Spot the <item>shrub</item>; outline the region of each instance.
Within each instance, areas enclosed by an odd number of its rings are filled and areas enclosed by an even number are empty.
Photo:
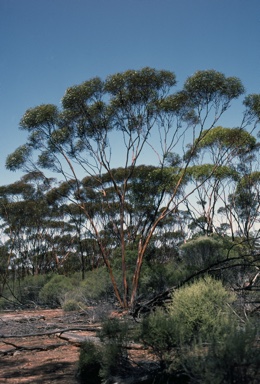
[[[128,364],[128,358],[126,346],[127,346],[129,338],[129,329],[128,324],[126,321],[115,318],[109,319],[109,318],[102,322],[102,329],[99,336],[103,344],[102,362],[101,367],[100,375],[104,380],[115,374],[121,371],[126,369]]]
[[[6,300],[4,302],[4,307],[7,308],[27,307],[36,306],[40,304],[39,293],[43,286],[50,280],[51,276],[49,275],[36,275],[32,276],[26,276],[22,279],[13,280],[9,279],[5,286],[4,293],[3,291],[3,296]]]
[[[50,277],[51,276],[45,275],[35,275],[33,276],[26,276],[23,280],[19,281],[17,281],[15,291],[17,291],[17,296],[23,304],[28,304],[32,303],[35,304],[39,304],[40,300],[39,299],[39,294],[44,285],[49,281]]]
[[[172,301],[168,308],[170,318],[177,324],[178,328],[179,343],[189,343],[194,340],[201,339],[205,341],[212,337],[212,333],[216,335],[223,331],[223,322],[229,322],[230,310],[228,304],[235,300],[235,295],[232,294],[225,289],[220,281],[215,280],[210,277],[206,277],[188,286],[179,289],[173,294]]]
[[[67,300],[66,299],[62,305],[62,308],[65,312],[76,311],[80,309],[82,305],[83,304],[78,302],[78,301],[71,299]]]
[[[225,256],[226,252],[224,248],[223,241],[219,237],[199,236],[185,243],[181,247],[181,253],[183,261],[184,261],[189,269],[194,272],[198,270],[202,269],[210,265],[215,262],[222,260]]]
[[[213,338],[211,342],[205,346],[203,343],[197,343],[191,348],[183,348],[179,361],[180,366],[184,370],[194,383],[216,384],[235,383],[255,383],[259,382],[260,370],[259,372],[260,362],[260,358],[259,347],[257,346],[256,327],[252,324],[248,323],[242,328],[238,328],[236,324],[232,321],[224,326],[223,331],[223,337]]]
[[[78,367],[78,375],[82,382],[86,382],[90,384],[97,384],[101,383],[101,379],[99,375],[101,367],[101,363],[102,357],[101,351],[99,349],[93,342],[85,341],[81,346]]]
[[[141,336],[145,344],[151,348],[158,358],[160,362],[162,373],[175,376],[182,375],[183,380],[189,377],[196,378],[194,366],[196,361],[200,361],[206,371],[205,361],[209,348],[212,343],[220,343],[228,337],[230,327],[237,323],[227,303],[231,302],[236,298],[226,290],[221,283],[209,277],[196,282],[190,285],[179,289],[173,294],[171,302],[166,311],[159,309],[143,320],[141,332]],[[190,360],[193,364],[187,364]],[[200,371],[203,371],[200,365]]]
[[[167,364],[171,361],[171,355],[173,350],[177,345],[177,337],[178,329],[177,325],[165,312],[165,311],[159,308],[153,313],[146,318],[144,318],[141,327],[141,339],[143,340],[144,344],[151,348],[159,360],[162,368],[164,369]]]
[[[39,296],[43,303],[50,306],[54,306],[54,307],[59,305],[64,301],[66,293],[74,289],[70,280],[70,279],[65,276],[59,275],[54,275],[48,283],[44,285],[39,294]]]
[[[108,301],[112,298],[114,299],[114,293],[110,278],[106,269],[101,267],[92,271],[88,271],[86,274],[85,280],[80,283],[80,287],[79,289],[82,296],[82,301],[86,301],[91,303],[99,300]]]
[[[101,344],[96,344],[88,342],[84,343],[81,348],[79,362],[79,377],[82,379],[87,378],[86,383],[99,383],[103,380],[102,382],[110,382],[111,377],[116,375],[125,373],[128,367],[128,359],[126,346],[128,341],[128,324],[124,321],[116,319],[106,319],[102,324],[102,329],[98,335],[101,341]]]

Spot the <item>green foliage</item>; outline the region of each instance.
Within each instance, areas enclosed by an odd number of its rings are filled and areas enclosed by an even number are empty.
[[[201,164],[203,165],[198,165],[192,166],[187,169],[187,173],[196,180],[200,181],[208,179],[209,177],[213,178],[217,180],[222,180],[230,178],[234,178],[237,174],[234,170],[228,166],[217,166],[217,168],[215,164]]]
[[[113,106],[124,107],[127,105],[134,105],[151,103],[157,101],[160,94],[165,89],[173,86],[176,82],[175,76],[171,71],[157,70],[147,67],[138,71],[134,70],[129,70],[122,73],[118,73],[110,76],[106,79],[105,88],[107,92],[114,96],[113,102]]]
[[[81,346],[78,367],[78,375],[82,382],[85,382],[91,384],[96,384],[101,383],[101,379],[99,375],[101,367],[102,355],[100,348],[92,342],[86,340]]]
[[[200,152],[214,153],[215,159],[212,169],[214,169],[213,176],[220,179],[228,176],[228,174],[235,176],[236,172],[232,171],[232,167],[228,172],[229,167],[220,167],[216,160],[216,155],[220,156],[219,159],[226,159],[228,154],[232,155],[232,158],[239,155],[247,154],[256,148],[256,139],[252,134],[241,128],[225,128],[220,126],[215,127],[207,130],[203,130],[201,134],[194,142],[192,146],[188,145],[189,149],[184,156],[188,159],[192,156],[198,156]],[[195,177],[197,172],[196,168],[192,168],[195,172]],[[207,176],[208,169],[205,169],[206,173],[205,176]],[[203,170],[204,165],[201,169]]]
[[[85,280],[81,281],[79,290],[83,300],[90,303],[94,301],[102,300],[108,302],[113,298],[113,290],[111,282],[107,271],[104,266],[90,271],[86,272]]]
[[[128,359],[126,347],[128,342],[129,334],[128,322],[113,318],[107,318],[102,324],[102,329],[98,335],[100,337],[101,343],[93,343],[87,342],[82,345],[80,353],[79,366],[79,376],[88,378],[93,376],[93,382],[98,383],[101,378],[104,383],[114,375],[126,370],[128,365]]]
[[[169,315],[173,321],[178,324],[178,336],[180,343],[190,343],[194,340],[202,339],[207,342],[209,337],[212,337],[211,333],[218,335],[220,331],[218,328],[221,323],[221,331],[223,330],[222,323],[226,321],[228,322],[230,312],[228,304],[235,300],[235,296],[230,293],[223,287],[221,282],[208,277],[206,277],[188,286],[176,290],[173,295],[172,302],[168,307]]]
[[[75,273],[68,276],[54,274],[27,276],[12,283],[9,281],[4,290],[3,294],[10,302],[16,302],[26,306],[37,305],[43,305],[52,307],[61,306],[66,311],[77,310],[81,307],[85,307],[86,304],[96,304],[100,301],[106,303],[110,301],[114,301],[112,285],[105,267],[101,267],[92,271],[87,271],[83,281],[80,273]],[[3,300],[1,306],[9,306],[8,301]],[[12,286],[11,290],[7,287]]]
[[[100,338],[103,343],[102,368],[100,374],[103,379],[106,379],[122,370],[127,368],[128,360],[127,352],[126,347],[129,339],[129,331],[127,322],[116,318],[112,318],[110,319],[106,319],[102,324],[102,329],[99,335]]]
[[[28,145],[24,144],[24,145],[19,146],[13,153],[7,156],[6,163],[6,167],[8,170],[15,171],[19,169],[23,169],[23,168],[31,153],[31,149]]]
[[[228,304],[234,300],[234,296],[224,289],[221,282],[216,281],[209,277],[207,277],[187,286],[179,289],[174,292],[171,302],[167,310],[158,309],[143,320],[141,330],[141,337],[144,343],[150,347],[158,358],[160,362],[162,370],[173,375],[179,374],[183,372],[190,377],[191,371],[186,369],[187,356],[191,356],[195,358],[202,355],[204,359],[209,349],[204,347],[214,343],[225,343],[229,335],[230,328],[236,323]]]
[[[256,119],[256,121],[259,121],[260,117],[260,95],[258,94],[251,94],[246,97],[244,101],[244,105],[245,105],[247,109],[247,113],[250,119]]]
[[[33,276],[25,276],[23,279],[19,279],[11,281],[8,277],[7,282],[4,288],[3,294],[2,305],[3,308],[12,308],[17,306],[34,307],[38,305],[41,305],[41,301],[39,297],[39,293],[46,283],[47,284],[51,277],[50,275],[37,275]]]
[[[100,269],[89,276],[89,280],[80,287],[78,292],[88,299],[107,298],[111,296],[112,289],[121,307],[134,306],[140,286],[144,293],[150,282],[151,291],[164,287],[171,278],[164,278],[164,266],[154,263],[154,280],[149,279],[145,262],[151,244],[156,244],[155,256],[164,254],[168,260],[173,240],[168,237],[163,240],[164,234],[176,233],[183,234],[196,214],[189,209],[187,216],[180,214],[179,207],[188,204],[190,195],[197,196],[202,209],[196,222],[203,230],[203,219],[207,228],[204,232],[211,233],[215,227],[215,212],[223,181],[236,183],[240,176],[235,174],[242,155],[253,162],[253,153],[258,149],[255,138],[243,128],[259,116],[259,95],[249,95],[244,102],[247,109],[239,128],[228,129],[216,126],[223,113],[229,108],[231,100],[239,97],[245,91],[241,81],[214,70],[198,71],[188,78],[180,92],[171,94],[176,78],[173,72],[146,67],[139,70],[130,70],[108,76],[104,81],[96,77],[68,89],[63,97],[61,110],[52,104],[39,105],[26,111],[19,125],[30,134],[26,143],[8,156],[6,165],[10,169],[38,170],[43,180],[30,194],[30,188],[18,196],[15,191],[6,211],[6,206],[10,193],[1,195],[2,206],[0,212],[4,225],[5,234],[9,234],[8,251],[12,246],[13,260],[9,259],[23,276],[30,270],[36,273],[55,271],[66,273],[94,268],[103,260],[108,269],[112,285],[107,282],[104,271]],[[246,206],[238,199],[236,206],[231,206],[226,198],[225,213],[231,229],[231,216],[239,225],[238,215],[233,216],[234,208],[240,208],[247,234],[259,217],[253,215],[247,209],[254,202],[253,209],[257,212],[257,199],[252,200],[251,189],[247,194],[241,189],[239,196],[246,198]],[[199,261],[186,263],[191,269],[207,268],[211,262],[222,260],[218,245],[204,241],[204,246],[197,247],[194,259],[198,257]],[[60,303],[60,296],[65,297],[60,280],[52,290],[46,285],[40,294],[44,302]],[[60,184],[52,191],[46,189],[47,183],[40,169],[47,169],[64,177],[65,182]],[[116,169],[111,168],[116,157],[114,136],[119,136],[122,166]],[[151,151],[158,160],[157,166],[141,165],[146,150]],[[199,159],[209,159],[213,164],[196,165],[196,154]],[[205,255],[201,251],[203,247],[211,254]],[[70,208],[73,203],[79,212]],[[207,199],[212,204],[206,209]],[[85,178],[80,180],[82,170]],[[145,272],[142,282],[141,271]],[[16,217],[13,211],[20,212]],[[189,149],[185,154],[186,144]],[[247,223],[249,215],[251,222]]]
[[[181,246],[181,257],[183,261],[187,266],[191,272],[195,272],[201,269],[203,269],[217,262],[222,260],[226,257],[227,251],[224,244],[222,239],[218,237],[218,238],[206,236],[200,236],[189,241]]]
[[[20,300],[23,304],[35,303],[39,304],[39,294],[40,292],[43,288],[45,284],[48,284],[49,279],[50,281],[50,276],[46,275],[36,275],[34,276],[27,276],[17,284],[16,292]]]
[[[255,382],[259,379],[260,369],[260,355],[259,344],[257,330],[258,329],[257,324],[246,323],[246,325],[242,327],[232,326],[225,334],[225,338],[221,344],[216,339],[216,343],[212,344],[208,354],[208,359],[210,362],[210,373],[213,377],[213,372],[217,372],[217,375],[225,382],[238,382],[251,383]]]
[[[142,297],[149,298],[160,292],[162,292],[168,288],[176,285],[186,277],[187,272],[185,267],[181,261],[171,260],[164,263],[157,262],[156,259],[151,262],[144,262],[142,269],[142,274],[140,279],[139,294]]]
[[[80,109],[88,103],[94,100],[98,100],[103,91],[103,83],[101,79],[97,77],[93,78],[93,79],[86,81],[79,85],[68,88],[62,100],[62,104],[65,109]]]
[[[71,276],[74,273],[81,270],[81,262],[78,254],[70,254],[64,261],[62,267],[62,269],[67,276]]]
[[[141,326],[141,338],[145,345],[149,346],[155,354],[158,357],[162,367],[164,367],[170,363],[171,359],[171,355],[174,348],[177,347],[178,324],[173,321],[171,317],[166,314],[165,310],[158,309],[153,313],[143,319]]]
[[[80,309],[83,305],[83,304],[78,302],[77,300],[73,299],[67,299],[69,300],[65,300],[62,304],[62,309],[66,312],[76,311]]]
[[[252,135],[246,131],[240,128],[224,128],[219,126],[207,131],[203,131],[203,138],[199,141],[198,145],[202,148],[215,146],[219,146],[223,148],[240,148],[240,150],[247,150],[254,147],[256,143],[256,139]]]
[[[257,329],[256,325],[248,323],[242,327],[238,327],[237,323],[230,321],[223,326],[223,332],[218,335],[212,334],[212,338],[208,344],[199,342],[193,345],[192,348],[182,348],[177,361],[170,366],[170,371],[178,368],[184,370],[186,374],[190,377],[192,383],[218,384],[245,383],[257,383],[259,378],[260,357],[259,348],[257,340]]]
[[[106,318],[102,323],[102,329],[99,333],[99,336],[101,340],[109,343],[114,342],[122,346],[127,344],[129,327],[127,321],[116,318]]]
[[[232,77],[227,77],[223,74],[214,70],[206,70],[204,71],[198,71],[193,75],[186,80],[184,87],[185,91],[190,95],[195,105],[204,104],[209,102],[216,102],[224,97],[227,101],[232,99],[237,98],[244,93],[244,88],[241,82],[238,78]]]
[[[51,104],[45,104],[29,109],[28,108],[20,122],[20,124],[21,128],[29,131],[32,130],[41,126],[46,126],[44,127],[48,128],[57,122],[58,112],[58,110],[56,106]]]
[[[67,293],[73,290],[73,286],[70,280],[70,279],[65,276],[59,275],[54,275],[51,279],[41,290],[39,294],[39,297],[42,302],[47,305],[52,306],[57,306],[61,305],[65,298],[66,294]]]

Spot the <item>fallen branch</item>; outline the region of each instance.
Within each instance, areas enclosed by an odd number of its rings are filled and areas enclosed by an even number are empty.
[[[52,350],[68,344],[69,343],[63,343],[53,344],[41,346],[30,346],[18,345],[14,343],[6,341],[3,341],[3,344],[11,346],[15,348],[10,350],[4,351],[0,351],[0,352],[2,355],[6,355],[18,351],[16,350],[23,351],[43,351]]]
[[[91,342],[95,344],[101,344],[101,342],[99,338],[95,336],[80,335],[78,334],[64,333],[64,332],[58,336],[61,339],[67,340],[69,342],[74,345],[79,346],[83,343],[87,341]]]
[[[74,331],[85,331],[96,332],[96,331],[101,329],[101,327],[100,326],[94,327],[89,326],[86,326],[82,327],[73,327],[62,329],[57,329],[52,331],[48,331],[39,333],[26,334],[14,335],[4,335],[0,334],[0,339],[20,338],[31,337],[36,337],[50,335],[57,334],[61,334],[65,332]]]
[[[18,316],[13,316],[10,318],[7,317],[7,318],[5,321],[1,316],[0,320],[4,322],[5,323],[11,320],[11,321],[23,323],[28,322],[35,322],[41,320],[45,320],[45,317],[42,315],[31,316],[17,315]]]

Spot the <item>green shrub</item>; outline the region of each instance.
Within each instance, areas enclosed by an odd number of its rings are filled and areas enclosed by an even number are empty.
[[[220,282],[216,281],[209,277],[196,282],[190,285],[179,289],[173,294],[171,303],[166,310],[158,309],[143,320],[141,331],[141,336],[145,344],[151,348],[158,358],[161,366],[162,374],[177,375],[182,375],[183,379],[192,376],[196,382],[195,370],[192,368],[197,358],[202,363],[204,363],[211,344],[216,342],[220,343],[228,337],[230,327],[236,324],[236,320],[228,304],[236,298],[224,288]],[[193,361],[193,364],[188,364],[188,361]]]
[[[125,373],[129,363],[128,359],[126,346],[128,342],[128,324],[124,321],[116,319],[106,319],[102,324],[102,329],[98,335],[101,341],[101,344],[95,344],[88,342],[84,343],[81,348],[79,362],[79,377],[82,379],[86,378],[86,383],[93,383],[106,382],[110,382],[111,377],[120,374]]]
[[[179,272],[176,267],[177,266],[172,264],[174,263],[162,264],[154,262],[149,265],[144,265],[142,269],[141,280],[140,278],[139,294],[145,296],[146,299],[153,296],[157,293],[167,289],[167,287],[177,284],[175,283],[180,280],[180,276]]]
[[[128,324],[126,321],[115,318],[109,319],[109,318],[102,322],[102,329],[99,334],[99,336],[102,342],[102,362],[101,366],[100,375],[103,379],[107,379],[111,376],[116,374],[122,370],[127,368],[128,362],[128,358],[126,346],[127,346],[129,338],[129,329]]]
[[[215,262],[222,260],[225,257],[226,253],[223,242],[224,242],[221,238],[213,236],[199,236],[183,244],[181,248],[182,259],[189,269],[194,272],[204,268],[210,265]]]
[[[78,302],[78,301],[71,299],[67,300],[65,300],[62,304],[62,308],[65,312],[76,311],[80,309],[81,308],[83,304]]]
[[[65,276],[59,275],[54,275],[48,283],[44,285],[39,294],[39,297],[44,304],[51,306],[56,306],[61,305],[65,298],[66,294],[67,293],[73,290],[73,286],[69,278]]]
[[[114,298],[114,293],[111,281],[108,273],[106,269],[101,267],[91,271],[86,272],[85,280],[81,281],[79,290],[83,301],[90,302],[90,303],[95,302],[99,300],[106,301],[110,301],[111,298]]]
[[[168,308],[169,315],[178,327],[178,337],[180,343],[189,343],[197,339],[201,339],[205,341],[212,337],[212,334],[217,335],[223,331],[223,323],[229,322],[230,310],[228,304],[235,300],[235,295],[232,294],[225,289],[220,281],[216,281],[210,277],[206,277],[190,285],[179,289],[174,292],[171,303]]]
[[[50,280],[50,276],[46,275],[36,275],[32,276],[27,276],[22,280],[16,282],[16,286],[15,291],[17,296],[23,304],[28,304],[32,303],[39,304],[40,300],[39,299],[39,294],[44,285]]]
[[[29,275],[31,276],[26,276],[22,279],[13,280],[9,279],[6,284],[3,294],[3,297],[6,298],[4,306],[8,308],[27,307],[36,306],[41,304],[40,302],[39,293],[42,288],[50,279],[52,275],[33,275],[35,276]]]
[[[85,341],[81,346],[78,367],[78,375],[82,382],[93,384],[97,384],[101,383],[101,379],[99,375],[101,367],[102,355],[101,351],[93,342]]]
[[[169,364],[171,360],[172,351],[177,345],[178,326],[166,313],[163,309],[158,308],[154,313],[143,319],[141,326],[141,338],[146,346],[150,347],[153,351],[159,360],[162,368]]]
[[[196,343],[190,348],[183,348],[179,357],[179,366],[184,370],[194,383],[216,384],[241,383],[258,383],[260,375],[260,358],[259,347],[257,343],[256,327],[252,324],[248,323],[242,328],[237,327],[237,325],[232,321],[224,326],[223,331],[223,337],[213,338],[210,344]],[[172,368],[176,369],[176,362],[174,368],[174,363]]]

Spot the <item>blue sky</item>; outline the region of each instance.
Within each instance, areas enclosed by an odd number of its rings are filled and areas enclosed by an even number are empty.
[[[52,103],[58,105],[67,88],[95,76],[105,77],[110,74],[130,69],[139,69],[146,66],[174,71],[178,81],[177,89],[181,87],[186,78],[199,69],[214,69],[222,72],[228,76],[236,76],[241,79],[248,93],[260,93],[260,0],[0,0],[0,127],[1,131],[0,148],[0,185],[8,184],[19,179],[22,174],[5,171],[5,158],[27,139],[25,133],[18,129],[20,120],[26,109],[45,103]],[[239,106],[233,115],[228,116],[225,126],[234,126],[239,123]]]

